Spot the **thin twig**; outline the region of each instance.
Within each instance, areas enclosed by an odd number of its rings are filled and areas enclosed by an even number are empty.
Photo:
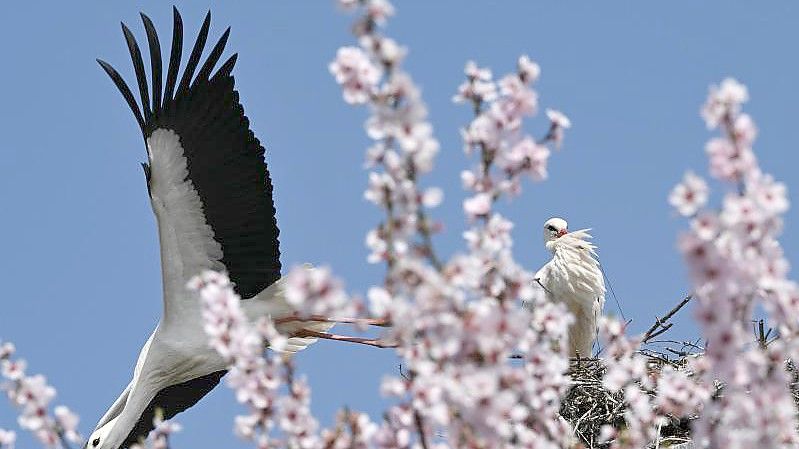
[[[644,335],[640,343],[643,344],[648,343],[653,338],[663,333],[674,325],[671,323],[666,324],[669,319],[670,319],[693,298],[693,294],[689,294],[678,304],[665,315],[662,318],[656,317],[655,322]]]
[[[422,418],[418,411],[419,410],[414,410],[414,418],[416,427],[419,434],[420,442],[423,449],[429,449],[429,445],[427,439],[426,433],[425,432]]]

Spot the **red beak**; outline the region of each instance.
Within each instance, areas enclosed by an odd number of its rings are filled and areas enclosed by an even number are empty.
[[[559,230],[557,236],[560,237],[561,237],[569,232],[565,229]]]

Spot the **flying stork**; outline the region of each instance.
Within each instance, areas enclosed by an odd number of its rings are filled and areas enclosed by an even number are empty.
[[[238,55],[232,55],[214,72],[230,33],[229,27],[200,65],[210,26],[210,12],[206,16],[180,78],[184,28],[179,12],[173,7],[174,29],[165,83],[162,87],[162,63],[159,39],[151,19],[141,14],[149,45],[151,82],[149,87],[141,52],[134,36],[123,22],[122,28],[133,63],[140,99],[140,105],[119,73],[105,61],[97,60],[122,94],[141,129],[147,150],[147,163],[142,163],[153,210],[157,220],[161,254],[164,308],[162,318],[140,352],[130,383],[98,422],[87,443],[87,449],[116,449],[132,445],[152,429],[155,410],[162,409],[165,420],[192,406],[217,385],[227,369],[224,360],[210,348],[203,330],[199,300],[185,288],[189,279],[205,270],[227,271],[249,320],[268,315],[276,319],[278,330],[290,337],[286,351],[297,352],[316,340],[312,337],[340,337],[325,333],[335,320],[295,321],[283,294],[278,233],[272,196],[273,188],[264,158],[265,150],[250,128],[231,75]]]
[[[601,315],[605,300],[604,278],[597,259],[596,246],[588,241],[591,237],[587,229],[569,232],[567,223],[564,219],[555,217],[545,221],[543,232],[545,246],[552,254],[552,259],[536,273],[535,280],[543,289],[550,300],[564,303],[575,318],[568,331],[570,356],[590,357],[592,346],[596,336],[598,320]]]

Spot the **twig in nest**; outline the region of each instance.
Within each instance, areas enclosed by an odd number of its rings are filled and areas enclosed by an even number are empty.
[[[673,323],[667,323],[673,316],[693,298],[693,294],[689,294],[678,304],[665,315],[662,318],[656,317],[655,322],[644,335],[640,343],[643,344],[648,343],[653,338],[665,332],[673,326]]]

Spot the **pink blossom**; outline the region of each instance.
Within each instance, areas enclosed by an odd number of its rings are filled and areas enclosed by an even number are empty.
[[[393,15],[395,11],[393,5],[387,0],[366,0],[366,12],[370,19],[380,25],[384,24],[387,18]]]
[[[518,69],[519,75],[523,82],[530,84],[535,82],[539,78],[541,71],[540,66],[529,58],[527,55],[521,55],[518,60]]]
[[[381,76],[379,68],[375,66],[361,49],[354,47],[343,47],[338,50],[336,60],[329,64],[329,69],[343,89],[343,95],[346,102],[352,104],[361,104],[366,102],[374,91]]]
[[[458,88],[458,93],[452,98],[455,103],[472,102],[477,104],[494,101],[497,97],[497,88],[494,82],[493,83],[491,70],[487,68],[480,68],[472,61],[468,61],[465,67],[464,72],[468,78]]]
[[[1,351],[0,358],[0,375],[8,381],[2,387],[10,401],[21,411],[17,421],[20,427],[32,433],[41,443],[50,448],[57,448],[62,446],[65,441],[81,444],[83,439],[77,432],[78,417],[63,406],[55,407],[55,419],[48,412],[50,402],[56,397],[56,390],[48,384],[46,378],[42,375],[27,376],[26,372],[27,364],[23,359],[12,360],[11,357],[15,351],[14,345],[9,342],[4,343],[0,342]],[[12,440],[15,436],[13,433],[4,435]],[[0,447],[4,446],[0,440]]]
[[[662,368],[657,380],[657,394],[654,404],[661,413],[677,416],[690,416],[699,413],[704,403],[710,399],[711,391],[705,386],[698,383],[687,370],[679,370],[667,365]]]
[[[13,449],[16,441],[16,433],[13,431],[11,431],[0,428],[0,448],[5,449]]]
[[[13,343],[9,342],[3,342],[0,346],[0,360],[4,360],[7,359],[15,353],[15,347]]]
[[[717,127],[724,117],[730,115],[737,114],[740,110],[742,104],[748,101],[748,89],[733,78],[727,78],[721,82],[720,86],[711,86],[709,94],[706,102],[702,108],[701,114],[710,130]]]
[[[13,381],[17,381],[21,379],[24,375],[27,365],[24,360],[13,361],[7,360],[3,360],[0,364],[0,373],[6,378]]]
[[[755,156],[751,148],[737,144],[726,139],[717,138],[711,140],[707,143],[706,150],[710,158],[710,171],[713,176],[726,181],[741,181],[746,175],[756,171],[757,163]]]
[[[659,407],[681,413],[702,408],[701,412],[693,427],[693,438],[710,447],[794,447],[799,442],[794,404],[788,392],[788,376],[784,369],[784,360],[796,353],[796,316],[799,311],[799,297],[796,293],[796,284],[787,279],[788,265],[777,239],[781,230],[781,216],[788,208],[786,189],[769,175],[762,173],[751,147],[757,132],[752,118],[740,112],[742,104],[748,100],[747,88],[729,78],[718,87],[713,86],[701,113],[710,128],[721,126],[721,136],[711,140],[707,146],[711,176],[732,183],[735,191],[724,195],[720,211],[705,210],[693,220],[691,231],[680,235],[679,246],[689,268],[697,301],[695,314],[707,341],[705,354],[693,362],[697,382],[690,381],[684,374],[666,371],[661,377],[659,387]],[[764,307],[782,334],[780,339],[764,346],[752,344],[748,323],[759,304]],[[707,391],[701,388],[701,383],[724,382],[724,391],[721,400],[709,400]]]
[[[301,317],[320,316],[333,317],[352,316],[352,303],[348,295],[344,292],[341,282],[333,277],[329,268],[325,267],[314,268],[296,267],[285,276],[285,294],[287,302],[294,308]]]
[[[774,181],[773,177],[769,175],[764,175],[750,183],[750,190],[755,202],[763,211],[767,215],[775,215],[784,214],[789,208],[789,202],[787,196],[787,187],[782,183]]]
[[[546,114],[550,121],[553,126],[560,128],[566,129],[571,128],[571,121],[566,115],[559,111],[554,109],[547,109]]]
[[[669,202],[682,216],[690,216],[694,215],[706,204],[708,197],[708,189],[707,185],[703,179],[697,176],[692,172],[688,171],[685,174],[682,182],[674,187],[669,197]]]
[[[542,145],[538,145],[532,138],[526,137],[514,145],[508,150],[501,153],[497,162],[506,172],[516,174],[527,174],[537,181],[545,180],[547,176],[547,162],[550,155],[550,150],[546,147]]]
[[[757,135],[757,128],[751,117],[747,114],[739,114],[736,118],[732,128],[734,134],[737,142],[746,147],[751,147]]]
[[[538,94],[530,86],[541,70],[529,58],[521,57],[516,72],[502,78],[497,87],[489,70],[468,62],[465,81],[459,88],[454,100],[470,103],[476,117],[462,130],[466,152],[480,151],[479,165],[463,172],[462,179],[471,196],[464,201],[464,212],[474,221],[464,235],[468,249],[445,262],[431,255],[430,222],[425,213],[440,202],[439,189],[421,191],[417,178],[431,169],[438,148],[419,90],[399,64],[384,64],[386,75],[368,101],[372,113],[366,124],[368,136],[377,142],[366,152],[371,177],[365,197],[384,211],[385,220],[366,234],[370,262],[386,261],[385,284],[369,289],[368,298],[371,315],[392,321],[381,338],[394,343],[410,376],[384,378],[382,392],[394,396],[398,404],[387,411],[382,425],[373,425],[363,416],[342,412],[337,419],[337,430],[348,424],[352,432],[325,430],[321,434],[326,447],[347,447],[356,442],[364,447],[420,447],[422,440],[429,447],[564,447],[569,439],[568,425],[558,418],[559,400],[570,383],[564,373],[569,365],[562,341],[571,318],[562,304],[553,304],[533,286],[533,275],[515,262],[512,252],[512,223],[491,211],[495,201],[503,195],[520,193],[522,175],[543,179],[550,150],[522,132],[522,120],[537,110]],[[356,19],[355,34],[372,59],[381,59],[374,43],[384,39],[370,23],[369,12]],[[523,364],[508,363],[510,354],[524,353]],[[531,311],[519,308],[522,299]],[[242,433],[249,433],[249,426],[243,426]]]
[[[424,192],[422,198],[422,203],[425,207],[430,208],[434,208],[440,205],[443,199],[444,194],[442,189],[435,187],[431,187]]]
[[[707,211],[701,211],[691,220],[691,227],[695,234],[699,239],[707,241],[715,239],[719,234],[721,229],[718,216],[716,213]]]
[[[487,215],[491,208],[492,200],[490,195],[485,193],[480,193],[465,200],[463,204],[464,211],[469,217],[473,218]]]
[[[377,35],[371,34],[366,34],[360,37],[360,43],[361,47],[369,51],[384,65],[390,66],[400,63],[407,53],[407,49],[398,45],[397,42],[392,39]]]
[[[538,104],[538,97],[536,92],[531,89],[520,79],[518,75],[507,75],[500,80],[500,90],[503,96],[498,102],[492,105],[494,116],[499,118],[504,122],[507,129],[512,131],[518,129],[521,124],[522,117],[532,115],[536,112]]]
[[[82,438],[77,430],[79,419],[78,415],[77,415],[64,406],[57,406],[54,410],[55,418],[60,430],[68,441],[78,444],[82,442]]]

